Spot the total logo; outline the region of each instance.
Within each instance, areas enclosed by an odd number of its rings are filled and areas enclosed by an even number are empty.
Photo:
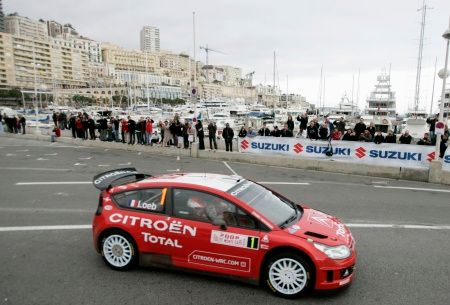
[[[366,149],[362,147],[359,147],[355,149],[355,153],[356,157],[360,158],[360,159],[366,156]]]
[[[247,140],[243,140],[240,145],[243,150],[246,150],[249,146],[249,142]]]

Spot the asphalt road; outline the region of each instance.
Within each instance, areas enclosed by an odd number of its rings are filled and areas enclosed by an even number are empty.
[[[0,137],[0,276],[0,304],[277,304],[450,304],[450,188],[442,185],[337,174],[200,159],[167,157],[127,151],[118,151]],[[94,174],[114,168],[132,166],[143,172],[155,174],[179,170],[230,174],[234,171],[247,178],[263,182],[290,198],[339,217],[352,226],[352,232],[356,239],[359,255],[355,281],[349,288],[331,293],[314,293],[304,298],[292,301],[275,297],[263,288],[229,280],[174,271],[146,268],[125,272],[110,271],[93,248],[90,229],[5,231],[7,228],[25,226],[90,225],[97,204],[98,192],[89,182]],[[22,185],[31,182],[76,182],[80,184],[54,185]]]

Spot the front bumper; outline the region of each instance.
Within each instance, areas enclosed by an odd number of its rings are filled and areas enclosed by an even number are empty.
[[[327,263],[318,268],[316,274],[316,283],[315,288],[319,290],[336,289],[345,286],[349,284],[353,281],[355,268],[356,258],[356,252],[352,252],[352,256],[344,260],[333,260],[329,259]]]

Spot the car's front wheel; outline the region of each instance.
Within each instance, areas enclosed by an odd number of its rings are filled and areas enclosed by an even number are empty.
[[[265,273],[266,283],[271,290],[278,295],[287,298],[296,298],[303,294],[310,288],[312,280],[311,279],[311,274],[312,270],[307,261],[297,254],[291,253],[283,253],[274,256],[266,266]]]
[[[135,265],[137,261],[136,247],[132,239],[126,234],[122,232],[118,231],[107,233],[102,240],[101,248],[102,250],[102,256],[107,265],[113,269],[118,270],[125,270],[129,269]]]

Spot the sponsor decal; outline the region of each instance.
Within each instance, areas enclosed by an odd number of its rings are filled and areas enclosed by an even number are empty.
[[[311,223],[312,222],[331,228],[333,228],[334,223],[326,214],[314,212],[314,213],[309,214],[308,219]]]
[[[188,262],[193,264],[197,264],[207,266],[244,272],[250,272],[251,262],[250,258],[234,256],[217,253],[202,251],[194,250],[188,257]]]
[[[450,154],[443,157],[445,158],[443,159],[445,163],[450,163]]]
[[[262,243],[269,243],[269,238],[267,234],[266,235],[265,234],[261,240]]]
[[[260,249],[264,250],[268,250],[269,249],[269,245],[265,244],[261,244],[260,247]]]
[[[298,154],[302,152],[303,152],[304,148],[303,150],[303,145],[302,145],[299,143],[298,143],[294,145],[293,151]]]
[[[163,220],[158,220],[154,221],[151,219],[134,216],[123,215],[119,213],[114,213],[109,216],[109,222],[114,223],[150,229],[161,232],[168,232],[176,234],[189,235],[195,238],[197,229],[198,228],[183,224],[179,221],[174,220],[170,222]]]
[[[291,235],[292,234],[296,233],[300,228],[298,225],[294,225],[290,227],[289,226],[288,231]]]
[[[435,152],[430,152],[432,153],[427,154],[427,161],[431,162],[431,161],[435,159]]]
[[[126,190],[128,187],[124,185],[120,185],[122,186],[117,186],[118,189],[122,190]]]
[[[104,209],[108,211],[112,210],[112,206],[110,205],[106,205],[105,204]]]
[[[249,146],[249,142],[247,140],[243,140],[240,145],[243,150],[246,150]]]
[[[344,238],[347,238],[346,233],[345,226],[342,224],[337,224],[336,236],[337,235],[338,235]]]
[[[355,156],[359,158],[360,159],[366,156],[366,149],[363,147],[359,147],[355,149]]]
[[[288,144],[273,143],[257,142],[252,142],[251,144],[251,148],[254,149],[266,150],[271,151],[283,151],[288,152],[289,150],[290,145]]]
[[[100,177],[94,181],[95,186],[96,185],[101,183],[105,180],[109,178],[113,177],[127,173],[137,173],[136,171],[128,170],[124,170],[120,171],[116,171],[106,174],[105,175]]]
[[[369,153],[369,157],[373,158],[390,159],[400,160],[417,161],[421,161],[422,159],[422,154],[417,152],[416,153],[408,152],[393,151],[387,150],[370,150]]]
[[[260,238],[241,234],[230,233],[221,231],[212,230],[210,242],[216,244],[220,244],[229,246],[234,247],[254,249],[256,250],[259,249],[259,239]]]
[[[136,200],[132,199],[134,200],[130,200],[129,207],[135,208],[139,208],[149,210],[154,211],[158,209],[158,205],[154,203],[147,203]]]
[[[336,147],[332,149],[331,147],[326,146],[322,146],[308,145],[306,148],[306,152],[312,154],[325,154],[332,151],[333,155],[347,156],[350,156],[351,149],[350,148],[346,148]]]
[[[147,242],[155,244],[159,244],[164,246],[168,246],[178,248],[182,248],[177,239],[173,239],[159,236],[153,235],[147,232],[141,232],[141,233],[144,237],[144,241]]]
[[[232,192],[231,193],[232,196],[236,196],[243,191],[244,191],[252,185],[252,183],[251,182],[247,182]]]

